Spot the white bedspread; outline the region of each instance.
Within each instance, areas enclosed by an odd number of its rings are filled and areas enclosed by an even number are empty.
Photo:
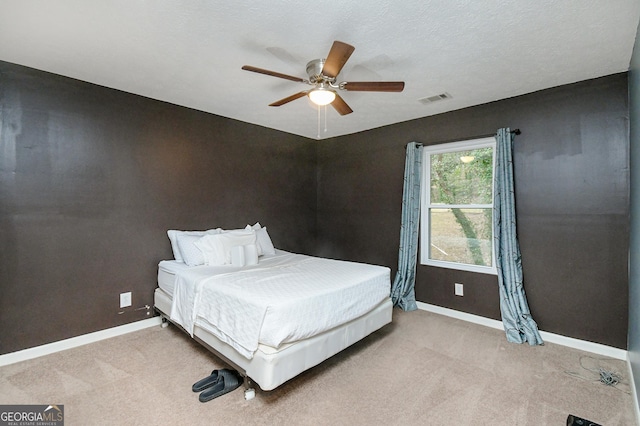
[[[171,313],[171,319],[180,325],[192,335],[196,324],[232,346],[244,356],[250,359],[260,343],[275,347],[287,343],[310,337],[345,323],[366,313],[388,297],[390,292],[390,268],[365,264],[333,260],[283,252],[275,256],[262,258],[258,265],[240,268],[232,267],[196,267],[176,272],[176,280]]]

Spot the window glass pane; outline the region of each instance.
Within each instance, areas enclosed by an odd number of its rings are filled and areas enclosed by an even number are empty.
[[[435,153],[430,156],[431,203],[436,204],[492,204],[492,155],[494,150],[490,147],[477,149],[444,153]]]
[[[437,260],[462,263],[481,266],[492,266],[492,209],[430,209],[430,259]]]

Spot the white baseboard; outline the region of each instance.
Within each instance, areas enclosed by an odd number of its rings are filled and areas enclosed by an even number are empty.
[[[161,324],[161,316],[151,318],[95,332],[51,343],[6,354],[0,356],[0,367],[50,354],[106,339],[129,333]]]
[[[3,366],[65,350],[147,328],[161,324],[161,317],[151,318],[63,340],[11,353],[0,355],[0,366]],[[544,341],[569,347],[629,362],[626,350],[546,332],[539,331]],[[421,302],[416,302],[419,309],[496,329],[504,330],[502,322],[492,319]],[[636,411],[638,411],[638,401],[636,397]]]
[[[620,360],[628,360],[627,351],[622,349],[612,347],[596,343],[568,337],[544,331],[539,332],[544,341],[569,347]],[[497,329],[504,330],[503,325],[501,321],[437,306],[421,302],[417,302],[418,308],[427,311],[482,325]]]

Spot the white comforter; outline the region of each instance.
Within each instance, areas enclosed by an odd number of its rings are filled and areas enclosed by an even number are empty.
[[[170,318],[192,335],[195,325],[202,327],[233,347],[244,356],[250,359],[260,343],[278,348],[281,344],[310,337],[345,323],[366,313],[390,295],[390,268],[365,264],[319,258],[279,251],[276,256],[261,258],[259,265],[240,268],[233,267],[227,268],[196,267],[176,272],[176,279]]]

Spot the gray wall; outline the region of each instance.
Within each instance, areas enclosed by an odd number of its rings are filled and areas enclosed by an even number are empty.
[[[398,248],[405,145],[412,140],[428,145],[494,133],[500,127],[521,128],[522,134],[516,137],[514,149],[518,230],[523,261],[525,287],[533,316],[542,330],[625,349],[627,344],[628,282],[627,272],[629,199],[627,73],[545,90],[518,97],[320,142],[318,146],[318,241],[320,255],[379,263],[396,269]],[[495,319],[500,319],[496,276],[419,266],[417,271],[416,296],[419,301]],[[453,295],[455,282],[466,284],[464,298]]]
[[[630,121],[630,137],[631,203],[631,219],[630,250],[629,254],[630,264],[629,291],[629,319],[628,354],[635,382],[635,389],[640,392],[640,27],[639,27],[632,56],[629,75]]]
[[[301,252],[311,252],[315,246],[316,157],[314,141],[193,110],[6,63],[0,62],[0,330],[0,353],[6,353],[107,328],[146,318],[146,312],[129,310],[119,316],[119,293],[132,290],[134,308],[153,303],[158,261],[172,256],[166,229],[205,229],[215,227],[234,228],[258,221],[267,226],[276,247]]]
[[[543,330],[626,349],[629,307],[627,270],[629,197],[627,113],[627,74],[619,74],[347,136],[318,142],[46,73],[0,62],[0,328],[0,353],[10,352],[146,318],[143,310],[118,315],[118,293],[134,292],[134,307],[152,303],[157,261],[171,256],[166,229],[234,228],[258,220],[267,225],[277,248],[386,265],[396,270],[405,144],[411,140],[430,144],[489,134],[503,125],[523,130],[515,145],[518,222],[526,286],[532,313]],[[418,300],[491,318],[500,318],[495,277],[420,266],[416,288]],[[465,297],[453,296],[453,282],[465,283]]]

